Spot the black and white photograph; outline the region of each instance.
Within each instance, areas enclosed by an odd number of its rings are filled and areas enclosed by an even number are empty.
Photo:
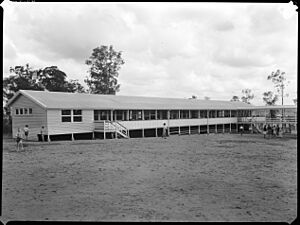
[[[298,4],[294,1],[282,3],[188,2],[59,2],[14,2],[6,0],[1,3],[3,11],[3,99],[2,188],[0,221],[4,224],[10,221],[133,222],[278,222],[293,223],[297,217],[297,121],[298,37]]]

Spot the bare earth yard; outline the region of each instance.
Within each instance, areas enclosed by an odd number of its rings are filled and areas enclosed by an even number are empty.
[[[219,134],[208,135],[172,136],[167,139],[157,138],[106,140],[61,141],[48,143],[25,142],[25,151],[17,153],[14,141],[3,139],[2,221],[17,220],[120,221],[277,221],[292,222],[297,216],[296,205],[297,193],[297,156],[296,139],[275,139],[269,140],[257,135]]]

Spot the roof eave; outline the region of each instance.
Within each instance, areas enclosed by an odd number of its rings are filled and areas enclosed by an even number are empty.
[[[45,108],[46,110],[47,106],[36,99],[30,95],[25,91],[23,90],[18,90],[20,91],[16,92],[14,96],[8,101],[7,106],[8,108],[12,103],[13,105],[13,103],[18,96],[22,94],[24,96],[28,98],[43,108]]]

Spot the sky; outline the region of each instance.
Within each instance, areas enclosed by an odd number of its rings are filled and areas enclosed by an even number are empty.
[[[291,3],[205,3],[201,2],[195,3],[60,3],[10,2],[6,0],[0,5],[4,8],[3,57],[3,77],[9,76],[9,68],[18,65],[23,65],[27,64],[36,69],[48,66],[56,66],[67,74],[68,79],[78,79],[80,83],[86,87],[84,80],[88,75],[88,66],[85,62],[91,54],[93,49],[102,45],[112,45],[116,51],[121,51],[125,63],[119,71],[118,81],[121,85],[118,95],[166,97],[177,98],[189,98],[193,95],[202,100],[206,96],[213,100],[230,100],[234,95],[242,96],[242,89],[250,88],[255,96],[251,103],[255,105],[264,105],[261,94],[266,91],[274,91],[274,86],[267,76],[278,69],[286,73],[286,77],[289,83],[285,91],[290,95],[284,98],[284,104],[293,105],[293,99],[297,97],[297,69],[298,17],[295,6]]]

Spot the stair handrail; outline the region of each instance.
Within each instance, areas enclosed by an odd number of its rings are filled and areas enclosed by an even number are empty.
[[[117,121],[113,121],[107,120],[108,123],[112,125],[115,129],[124,134],[122,131],[125,131],[125,134],[128,138],[128,129],[124,126],[118,122]],[[120,129],[120,127],[122,128],[124,129]]]

